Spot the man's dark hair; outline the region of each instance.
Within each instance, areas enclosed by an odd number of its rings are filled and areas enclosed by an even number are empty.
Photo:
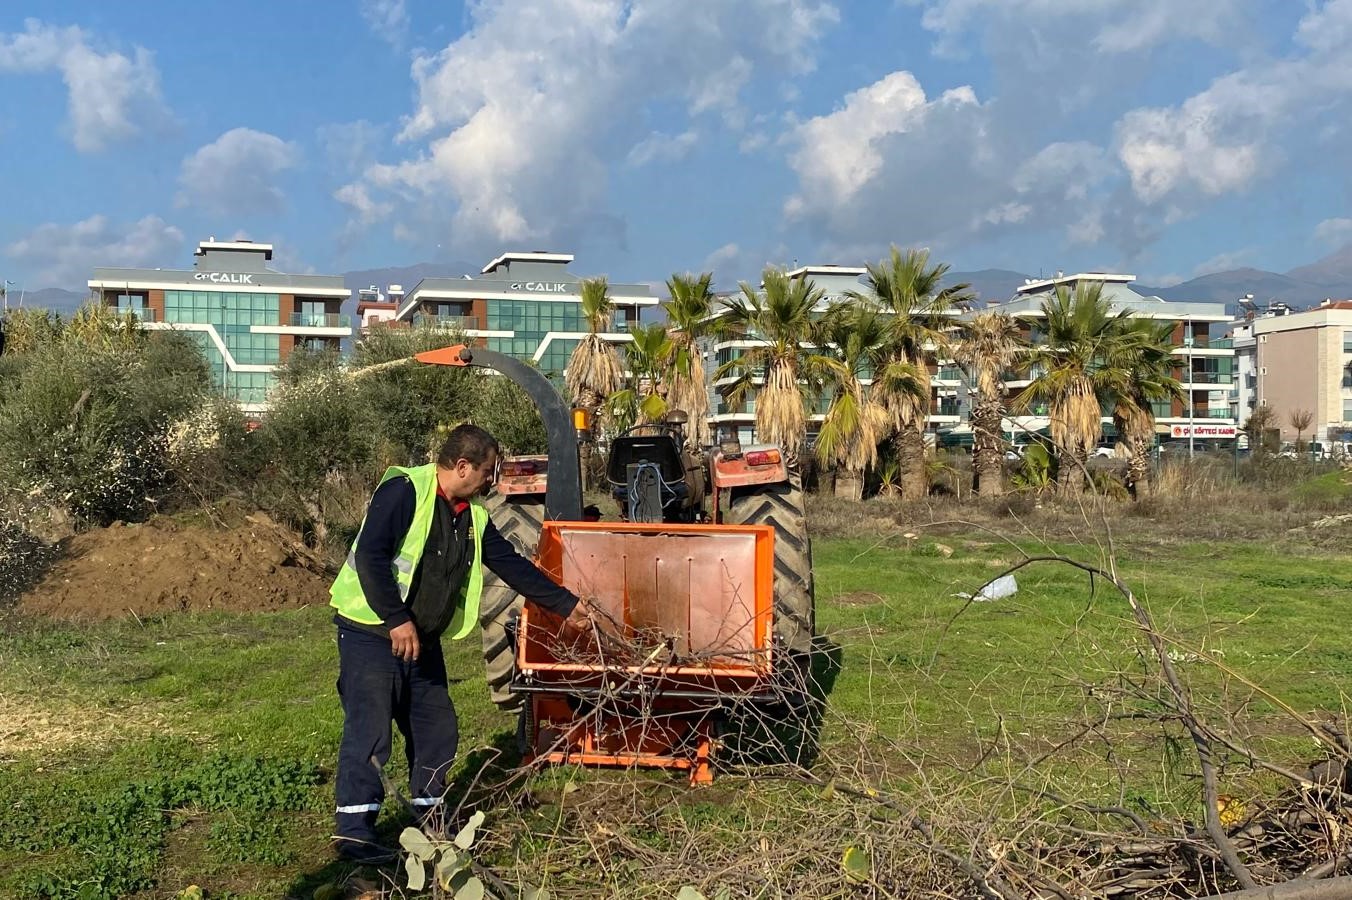
[[[462,458],[477,466],[481,465],[488,459],[489,453],[500,454],[500,447],[495,438],[486,430],[478,426],[470,424],[461,424],[452,430],[438,452],[437,464],[445,468],[452,468]]]

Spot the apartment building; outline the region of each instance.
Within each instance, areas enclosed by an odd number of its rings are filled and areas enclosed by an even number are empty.
[[[1173,322],[1173,354],[1176,364],[1174,372],[1185,392],[1184,399],[1156,403],[1154,413],[1160,441],[1191,438],[1207,443],[1236,438],[1237,424],[1230,396],[1235,376],[1235,351],[1225,326],[1230,320],[1223,303],[1166,301],[1156,296],[1145,296],[1131,289],[1135,275],[1104,273],[1057,274],[1055,278],[1026,281],[1009,301],[997,307],[1027,323],[1025,335],[1034,345],[1044,338],[1039,325],[1042,304],[1062,285],[1073,291],[1080,284],[1102,283],[1102,293],[1114,312],[1126,311],[1130,316]],[[1050,424],[1045,406],[1004,422],[1010,433],[1045,430]],[[1029,372],[1004,382],[1011,401],[1037,373]],[[1113,437],[1111,409],[1104,409],[1105,436]]]
[[[1252,322],[1256,375],[1257,404],[1273,408],[1283,440],[1297,439],[1297,431],[1290,421],[1295,410],[1307,410],[1313,414],[1313,423],[1300,437],[1334,441],[1352,441],[1352,300],[1326,300],[1320,306],[1307,310],[1256,317]]]
[[[219,241],[211,238],[198,244],[191,270],[97,268],[87,284],[99,302],[138,317],[148,330],[173,329],[194,336],[209,364],[217,387],[225,396],[238,401],[245,412],[259,412],[266,408],[267,396],[275,382],[274,370],[298,346],[339,349],[343,340],[352,337],[351,321],[339,308],[351,296],[340,275],[285,274],[270,268],[274,246],[245,240]]]
[[[404,299],[404,291],[401,285],[391,283],[383,292],[377,284],[359,289],[356,310],[358,326],[363,332],[373,325],[393,321],[400,305]]]
[[[714,430],[734,428],[743,444],[753,441],[757,399],[754,392],[737,403],[728,398],[728,388],[739,376],[733,375],[719,379],[713,378],[716,371],[750,349],[765,344],[754,333],[740,338],[719,338],[705,341],[702,349],[705,368],[710,378],[709,393],[710,423]],[[850,293],[867,293],[868,288],[862,280],[867,268],[837,265],[811,265],[796,268],[786,274],[793,280],[807,280],[825,293],[813,312],[823,314],[837,304],[851,302]],[[958,425],[962,421],[964,396],[961,372],[950,360],[931,366],[931,413],[927,421],[927,430],[931,433]],[[809,445],[813,442],[832,400],[828,393],[809,402],[807,431]],[[752,378],[754,386],[763,384],[763,378]]]
[[[508,252],[492,260],[475,276],[424,278],[399,301],[392,321],[413,327],[456,330],[485,348],[534,362],[549,376],[561,376],[577,343],[589,333],[581,308],[580,277],[568,270],[574,258],[571,254],[535,252]],[[608,290],[616,310],[611,328],[602,335],[617,344],[633,340],[628,328],[638,323],[641,309],[659,304],[648,284],[609,283]]]

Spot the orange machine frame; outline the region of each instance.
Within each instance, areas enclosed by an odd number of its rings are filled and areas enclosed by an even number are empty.
[[[589,638],[567,628],[555,615],[527,605],[518,622],[516,689],[529,693],[529,757],[551,762],[609,766],[655,766],[688,770],[693,784],[709,782],[716,743],[714,733],[720,710],[730,696],[750,696],[765,688],[772,670],[774,527],[729,525],[545,522],[536,561],[556,581],[589,598],[630,637],[647,628],[667,636],[667,649],[678,648],[688,657],[684,664],[658,664],[655,655],[639,662],[609,664],[569,658],[569,647]],[[640,697],[642,711],[626,716],[620,696]],[[616,700],[580,713],[588,695]]]

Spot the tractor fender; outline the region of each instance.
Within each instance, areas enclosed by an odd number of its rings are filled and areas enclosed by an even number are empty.
[[[712,457],[710,469],[714,486],[721,491],[736,487],[770,484],[789,481],[789,474],[784,455],[777,445],[753,445],[745,449],[742,453],[730,456],[717,451]]]

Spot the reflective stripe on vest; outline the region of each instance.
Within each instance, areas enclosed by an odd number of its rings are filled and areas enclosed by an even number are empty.
[[[408,478],[415,490],[415,509],[413,519],[395,555],[392,570],[402,602],[408,603],[413,576],[426,545],[434,516],[437,499],[436,464],[415,467],[389,467],[381,479],[380,484],[397,477]],[[490,516],[480,500],[475,498],[470,500],[471,528],[474,544],[474,555],[448,629],[453,639],[466,637],[477,622],[483,582],[482,557],[482,536]],[[345,618],[362,624],[379,625],[383,621],[371,608],[364,595],[356,569],[355,549],[361,535],[360,530],[331,589],[331,605]]]

